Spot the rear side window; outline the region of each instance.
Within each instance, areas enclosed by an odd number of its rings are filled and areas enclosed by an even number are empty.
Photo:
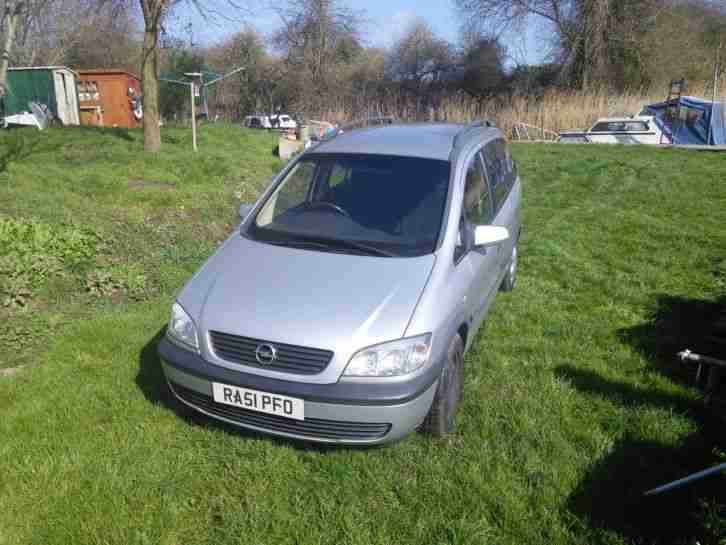
[[[638,121],[634,121],[630,122],[625,122],[625,130],[631,132],[644,132],[649,130],[649,127],[647,123]]]
[[[592,128],[591,132],[645,132],[649,130],[649,127],[647,123],[640,121],[613,121],[609,122],[604,122],[598,123]]]
[[[465,184],[464,205],[464,209],[467,220],[471,223],[477,225],[487,224],[491,223],[492,217],[492,207],[491,198],[479,158],[481,154],[477,154],[471,162],[467,170]]]
[[[509,144],[505,142],[504,145],[505,154],[505,158],[507,169],[508,182],[510,186],[513,186],[516,181],[517,175],[517,167],[511,152],[511,148]]]
[[[602,122],[595,125],[591,130],[591,132],[610,132],[614,129],[611,128],[611,124],[606,122]]]

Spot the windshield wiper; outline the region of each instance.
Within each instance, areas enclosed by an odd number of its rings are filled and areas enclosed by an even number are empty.
[[[367,253],[373,255],[387,257],[397,257],[398,254],[385,250],[375,246],[355,241],[345,240],[330,240],[326,239],[322,244],[328,244],[342,248],[347,248]]]
[[[314,247],[323,249],[338,250],[353,250],[364,254],[385,257],[398,257],[398,254],[367,244],[349,240],[305,237],[297,239],[287,239],[279,241],[270,242],[277,245],[299,247]]]

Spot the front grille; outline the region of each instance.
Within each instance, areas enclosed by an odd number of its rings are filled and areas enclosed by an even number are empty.
[[[289,373],[310,375],[320,373],[326,367],[333,357],[333,352],[326,350],[298,346],[245,337],[214,331],[209,331],[210,338],[213,349],[217,356],[227,361],[244,365]],[[275,361],[266,365],[262,365],[256,360],[255,351],[262,344],[268,344],[274,346],[277,351],[277,357]]]
[[[232,406],[217,403],[210,397],[172,382],[171,385],[176,395],[184,401],[208,413],[243,425],[247,425],[272,432],[289,433],[297,436],[322,439],[343,440],[373,440],[385,437],[392,425],[384,423],[348,422],[309,418],[301,421],[257,412]]]

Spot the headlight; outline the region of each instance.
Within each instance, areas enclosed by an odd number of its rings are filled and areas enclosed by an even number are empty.
[[[373,377],[406,375],[419,369],[429,361],[431,346],[431,333],[420,336],[389,342],[367,348],[356,353],[351,359],[344,372],[344,376]]]
[[[171,318],[167,330],[167,334],[170,339],[178,344],[196,351],[198,350],[198,343],[196,327],[193,321],[185,311],[178,303],[174,303],[172,307]]]

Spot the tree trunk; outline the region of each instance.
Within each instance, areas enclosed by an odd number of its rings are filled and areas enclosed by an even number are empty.
[[[143,48],[142,71],[143,117],[144,143],[144,151],[158,152],[161,146],[159,119],[159,104],[158,44],[158,25],[152,25],[152,28],[146,28],[144,35]]]
[[[4,37],[2,49],[0,56],[0,99],[5,95],[7,88],[7,79],[10,57],[20,16],[19,10],[19,6],[10,9],[6,17],[6,24],[5,28],[0,28]]]

